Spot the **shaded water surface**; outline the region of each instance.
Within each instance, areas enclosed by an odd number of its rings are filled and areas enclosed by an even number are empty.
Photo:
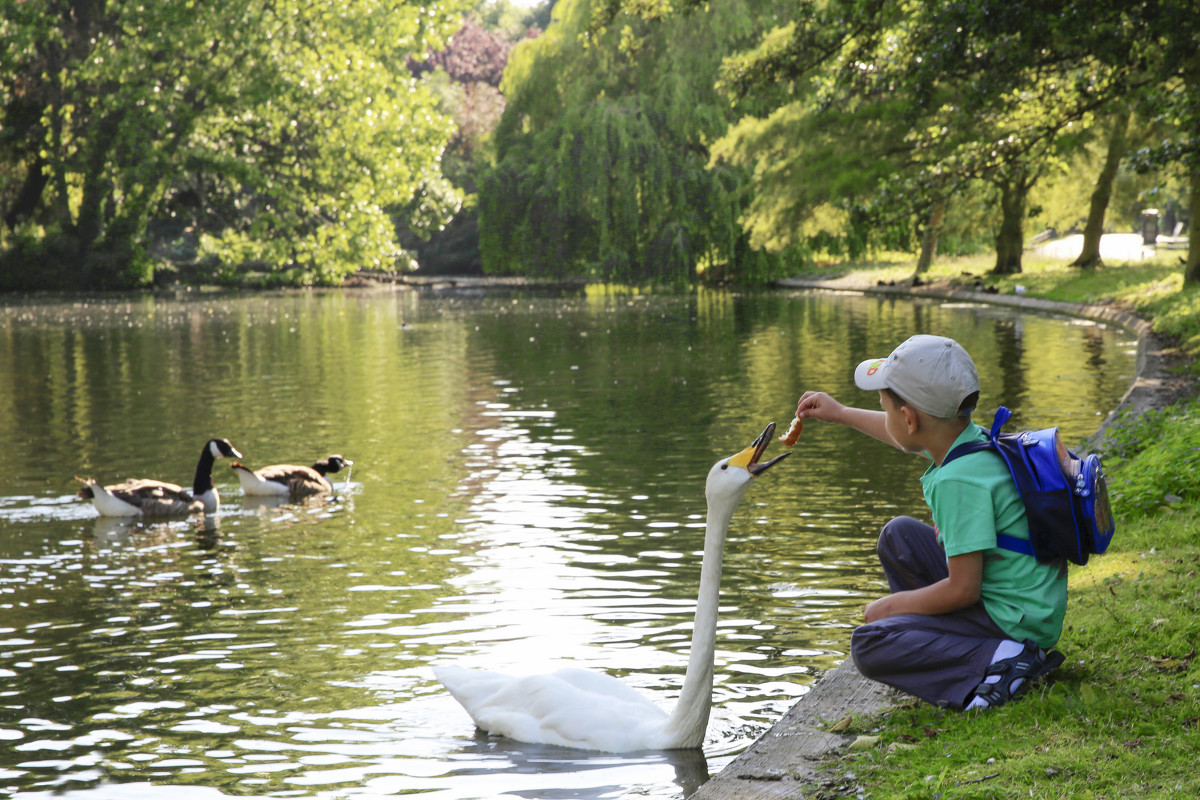
[[[878,401],[852,387],[852,366],[919,331],[955,336],[972,352],[982,372],[984,409],[1008,403],[1021,427],[1060,423],[1070,443],[1093,432],[1133,378],[1135,344],[1120,332],[1067,319],[1025,316],[987,307],[797,293],[744,296],[708,292],[695,296],[452,297],[339,293],[26,304],[0,308],[0,557],[0,794],[118,799],[169,796],[185,800],[240,796],[367,798],[419,792],[433,798],[681,798],[755,739],[844,654],[863,604],[884,590],[872,553],[878,526],[897,513],[920,513],[920,461],[827,425],[809,424],[793,456],[753,486],[734,520],[726,560],[713,717],[704,753],[593,755],[484,737],[433,679],[430,665],[453,662],[514,672],[539,672],[570,664],[614,673],[670,706],[685,667],[703,534],[703,479],[713,461],[743,448],[771,420],[786,424],[802,391],[816,387],[870,408]],[[189,484],[201,445],[211,436],[228,436],[250,464],[305,463],[339,452],[357,463],[333,500],[299,505],[251,502],[223,461],[214,472],[224,503],[217,517],[156,524],[105,520],[74,496],[77,474],[110,483],[134,475]]]

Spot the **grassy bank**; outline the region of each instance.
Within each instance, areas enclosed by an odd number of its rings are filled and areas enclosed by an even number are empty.
[[[816,797],[925,798],[1192,798],[1200,796],[1196,754],[1200,752],[1200,663],[1195,659],[1200,638],[1200,402],[1193,398],[1163,411],[1117,421],[1104,455],[1119,526],[1110,552],[1072,570],[1067,625],[1058,647],[1068,657],[1063,667],[1018,702],[983,713],[945,712],[917,702],[905,703],[877,718],[852,721],[860,740],[829,767],[832,780],[816,791]],[[978,279],[1006,293],[1020,282],[1029,295],[1064,301],[1115,304],[1151,318],[1157,331],[1173,336],[1194,365],[1200,348],[1200,290],[1182,290],[1179,264],[1164,262],[1114,267],[1087,274],[1054,262],[1027,263],[1024,274],[999,280],[986,277],[987,265],[958,262],[934,268],[928,280],[969,286]],[[844,268],[842,274],[864,283],[911,278],[911,265]]]
[[[980,284],[1003,294],[1012,294],[1018,285],[1024,287],[1027,295],[1056,301],[1082,303],[1105,303],[1121,307],[1152,320],[1156,332],[1178,339],[1181,350],[1194,359],[1200,358],[1200,287],[1183,288],[1179,251],[1165,251],[1150,260],[1131,264],[1117,264],[1086,271],[1066,266],[1065,262],[1026,255],[1021,274],[998,277],[989,274],[993,261],[992,255],[940,260],[921,276],[923,281],[948,288],[969,288]],[[897,260],[880,263],[823,267],[809,277],[840,278],[853,285],[865,286],[883,282],[908,283],[913,275],[912,261]]]

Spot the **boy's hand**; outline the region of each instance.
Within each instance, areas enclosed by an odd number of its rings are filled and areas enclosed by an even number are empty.
[[[864,610],[864,619],[868,623],[894,615],[895,613],[891,608],[893,600],[893,596],[889,595],[878,599],[868,604]]]
[[[845,406],[824,392],[817,392],[809,391],[804,393],[798,402],[796,416],[802,419],[814,419],[825,422],[836,422],[840,420]]]

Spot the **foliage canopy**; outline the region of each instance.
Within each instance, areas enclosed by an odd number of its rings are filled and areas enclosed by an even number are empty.
[[[673,18],[659,26],[629,18],[621,28],[593,29],[592,23],[598,7],[589,0],[560,0],[551,26],[539,38],[522,43],[512,53],[502,86],[508,103],[496,135],[497,165],[480,186],[480,210],[485,270],[495,273],[531,272],[543,275],[581,275],[606,281],[690,284],[698,266],[713,276],[764,276],[783,263],[781,258],[752,250],[738,223],[747,171],[726,166],[708,169],[709,147],[733,119],[731,107],[714,89],[721,56],[749,44],[784,5],[768,0],[724,0],[710,4],[707,16]]]
[[[734,165],[754,165],[753,199],[744,219],[756,246],[781,247],[806,234],[800,223],[826,202],[877,223],[884,217],[921,219],[929,207],[981,185],[989,188],[995,203],[996,273],[1019,271],[1023,224],[1036,211],[1027,204],[1032,187],[1043,175],[1063,169],[1071,155],[1086,145],[1095,123],[1132,104],[1144,118],[1160,120],[1167,133],[1137,159],[1148,168],[1172,167],[1192,177],[1194,204],[1200,200],[1196,151],[1200,136],[1200,71],[1195,41],[1200,29],[1200,11],[1182,0],[1116,4],[1099,0],[1052,0],[1048,2],[861,0],[811,0],[799,3],[751,48],[726,59],[720,81],[745,114],[714,148],[714,156]],[[602,19],[617,20],[622,13],[669,20],[675,14],[707,14],[704,4],[609,0]],[[1193,251],[1188,270],[1200,261]]]
[[[449,120],[433,112],[434,100],[406,70],[406,58],[440,43],[459,23],[457,0],[431,6],[405,0],[252,0],[236,4],[167,0],[145,3],[122,0],[31,0],[11,5],[0,22],[0,196],[4,200],[6,284],[43,282],[90,287],[136,286],[152,280],[154,265],[147,247],[152,222],[170,221],[166,230],[180,237],[187,230],[218,271],[253,263],[298,283],[333,282],[360,265],[390,266],[403,262],[388,211],[438,185],[438,159],[451,130]]]

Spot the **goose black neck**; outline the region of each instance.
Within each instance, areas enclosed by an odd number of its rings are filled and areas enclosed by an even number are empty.
[[[206,443],[201,453],[196,470],[193,483],[193,496],[198,497],[213,489],[212,472],[215,460],[212,453],[210,443]]]

